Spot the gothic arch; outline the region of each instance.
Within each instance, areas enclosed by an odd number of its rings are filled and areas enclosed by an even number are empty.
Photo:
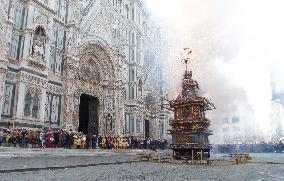
[[[83,55],[90,54],[95,54],[96,52],[94,51],[99,50],[102,52],[104,52],[105,56],[108,58],[108,62],[104,62],[104,63],[108,63],[113,71],[114,76],[116,72],[116,67],[115,55],[115,51],[105,40],[100,37],[93,35],[88,35],[83,38],[78,53],[78,57],[82,57]]]
[[[77,87],[80,88],[76,91],[78,95],[79,94],[86,93],[90,95],[98,97],[102,102],[103,90],[105,88],[112,88],[115,86],[116,74],[117,70],[114,64],[114,52],[110,46],[102,40],[97,37],[92,36],[92,38],[88,37],[83,39],[83,42],[80,47],[77,56],[79,60],[78,64],[79,68],[77,74],[75,75]]]
[[[116,79],[116,67],[114,63],[114,51],[105,42],[98,38],[94,38],[89,39],[89,38],[83,40],[83,43],[81,44],[76,56],[78,61],[77,60],[76,70],[74,76],[74,81],[75,87],[72,101],[74,105],[73,110],[73,125],[75,128],[78,127],[79,113],[80,97],[83,93],[98,98],[100,104],[99,113],[99,125],[100,129],[99,132],[102,132],[102,126],[105,121],[105,115],[109,113],[113,116],[115,115],[114,103]],[[107,93],[111,92],[111,94]]]

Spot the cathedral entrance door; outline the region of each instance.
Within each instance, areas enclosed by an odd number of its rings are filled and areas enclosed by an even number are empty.
[[[144,124],[145,128],[145,138],[149,138],[150,136],[150,124],[148,119],[145,119],[145,126]]]
[[[85,134],[94,134],[98,135],[99,116],[98,114],[99,104],[99,100],[95,97],[89,95],[83,94],[82,94],[80,98],[79,115],[79,126],[78,130],[79,132],[83,132]]]

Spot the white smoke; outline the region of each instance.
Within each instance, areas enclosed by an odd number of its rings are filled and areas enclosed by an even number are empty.
[[[271,109],[271,82],[276,81],[283,89],[284,81],[284,55],[283,51],[284,37],[284,13],[283,9],[284,5],[284,0],[184,0],[146,0],[146,3],[161,26],[170,43],[165,49],[168,48],[169,58],[166,64],[166,70],[170,76],[169,81],[171,90],[175,90],[179,85],[180,79],[184,69],[180,64],[178,50],[184,47],[190,47],[193,51],[193,62],[191,67],[194,71],[195,78],[203,85],[207,96],[211,97],[221,109],[225,109],[226,105],[231,102],[241,101],[245,100],[251,105],[260,129],[263,133],[267,133],[271,130],[269,116]],[[277,68],[278,72],[276,75],[272,72]]]

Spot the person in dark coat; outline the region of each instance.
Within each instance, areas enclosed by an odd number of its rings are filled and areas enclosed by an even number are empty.
[[[64,147],[64,144],[65,140],[63,131],[60,131],[58,135],[58,147]]]
[[[67,149],[71,149],[72,141],[71,136],[68,132],[66,136],[66,142],[65,140],[66,144]]]
[[[147,149],[147,139],[144,139],[143,142],[143,149]]]
[[[55,147],[59,147],[59,135],[58,131],[55,131],[54,134],[54,141]]]
[[[90,134],[88,134],[86,138],[87,148],[90,149],[93,147],[92,144],[92,135]]]
[[[21,147],[27,147],[27,139],[26,134],[27,134],[26,130],[23,130],[21,133]]]
[[[102,142],[102,137],[100,135],[98,138],[98,147],[102,148],[102,144],[101,146]]]
[[[98,136],[94,135],[92,137],[92,149],[97,149],[97,137]]]

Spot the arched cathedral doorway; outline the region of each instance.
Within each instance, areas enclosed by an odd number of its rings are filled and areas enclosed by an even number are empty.
[[[87,133],[104,135],[113,134],[120,134],[123,124],[123,116],[124,100],[122,96],[123,86],[119,80],[119,74],[117,70],[118,66],[114,61],[113,52],[108,46],[101,42],[92,40],[92,41],[84,43],[80,48],[79,54],[77,55],[77,59],[73,60],[67,60],[65,67],[66,76],[65,79],[65,85],[66,89],[65,94],[65,122],[67,129],[73,129]],[[111,126],[110,132],[107,129]],[[111,125],[107,123],[111,121]]]
[[[85,134],[98,135],[99,125],[99,102],[98,98],[86,94],[82,94],[80,97],[79,114],[79,125],[78,130],[79,132],[83,132]]]

